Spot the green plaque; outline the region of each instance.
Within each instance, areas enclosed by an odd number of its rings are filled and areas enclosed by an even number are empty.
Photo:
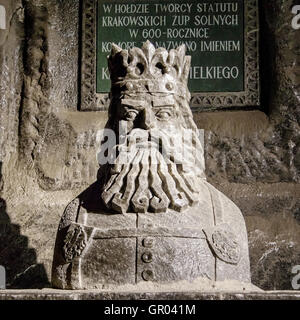
[[[110,53],[112,43],[116,43],[120,48],[127,49],[141,46],[147,40],[151,41],[156,47],[163,47],[169,50],[185,44],[187,49],[187,54],[192,55],[192,64],[190,70],[189,88],[192,94],[191,106],[198,108],[215,108],[259,105],[258,34],[259,29],[257,0],[109,0],[82,0],[83,2],[82,87],[81,110],[101,110],[107,108],[108,100],[107,94],[110,90],[110,81],[107,63],[107,57]]]
[[[180,44],[186,44],[188,54],[192,56],[192,64],[190,73],[189,88],[191,92],[240,92],[244,90],[244,0],[216,2],[212,0],[166,0],[162,1],[156,0],[139,0],[117,1],[98,0],[97,15],[97,93],[110,92],[110,82],[106,58],[110,52],[112,41],[122,48],[127,49],[134,46],[141,47],[146,40],[150,40],[156,47],[163,47],[169,50],[177,48]]]

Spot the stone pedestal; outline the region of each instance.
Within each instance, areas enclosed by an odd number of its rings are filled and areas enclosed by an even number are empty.
[[[234,292],[227,291],[219,292],[138,292],[106,292],[85,290],[83,291],[71,291],[47,289],[41,290],[8,290],[0,291],[0,300],[300,300],[300,291],[273,291],[263,292],[259,291],[245,292],[246,291]]]

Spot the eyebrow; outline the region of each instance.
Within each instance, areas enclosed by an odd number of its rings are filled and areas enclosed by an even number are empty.
[[[174,109],[174,106],[172,105],[164,105],[166,104],[159,106],[154,106],[151,108],[156,110],[157,109]]]
[[[123,106],[127,106],[132,107],[138,110],[140,110],[144,109],[143,103],[144,105],[145,103],[145,101],[130,99],[123,99],[122,98],[121,103]]]

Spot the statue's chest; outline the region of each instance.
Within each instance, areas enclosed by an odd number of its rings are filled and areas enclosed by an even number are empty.
[[[80,288],[99,288],[103,285],[119,285],[130,284],[134,285],[143,282],[150,282],[160,283],[185,280],[193,280],[200,277],[215,280],[215,258],[208,245],[205,235],[202,230],[201,219],[196,222],[190,217],[190,221],[185,221],[185,215],[172,221],[168,215],[137,215],[118,215],[107,217],[97,218],[98,223],[102,219],[102,226],[92,227],[76,224],[70,227],[70,235],[68,241],[65,245],[65,250],[72,260],[72,275],[77,274],[78,278],[73,280],[76,288],[76,281]],[[89,225],[95,217],[91,215],[85,218],[85,222]],[[80,242],[83,249],[76,254],[74,248],[80,248]]]

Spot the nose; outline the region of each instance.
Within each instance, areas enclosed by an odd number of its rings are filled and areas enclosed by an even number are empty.
[[[153,113],[151,109],[147,108],[145,108],[142,113],[141,126],[143,129],[148,130],[154,128],[155,120],[154,114]]]

